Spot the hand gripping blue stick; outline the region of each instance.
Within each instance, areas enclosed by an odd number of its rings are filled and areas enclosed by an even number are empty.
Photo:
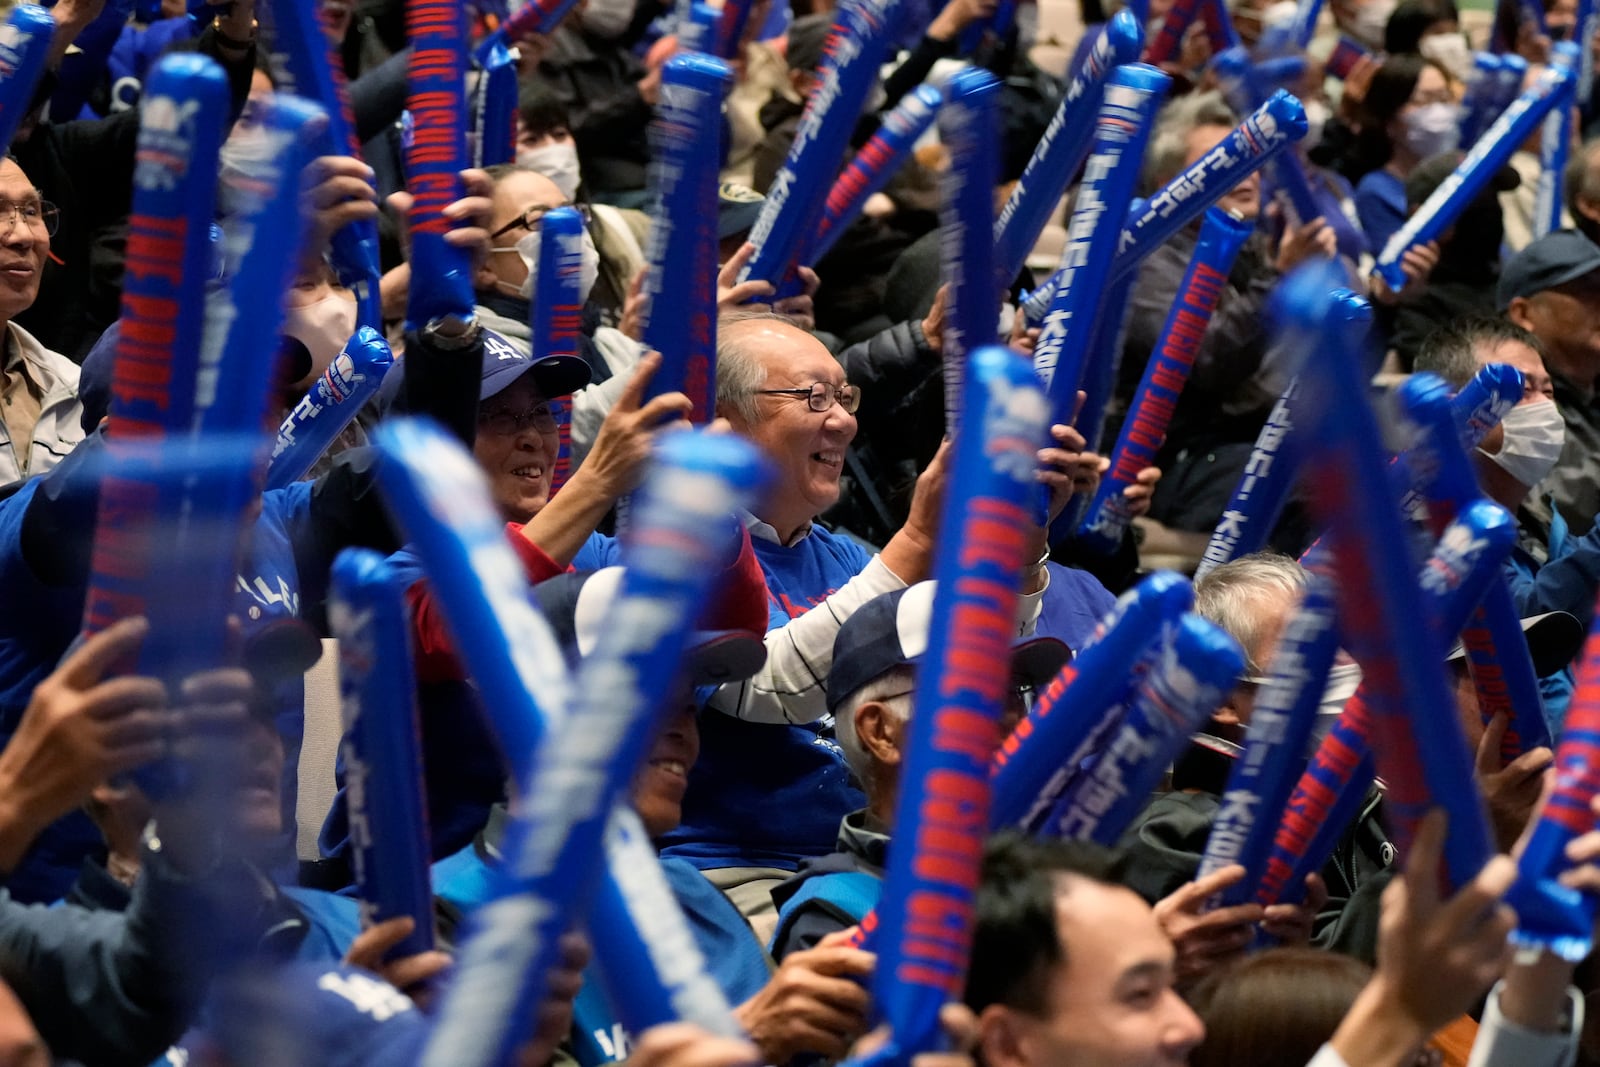
[[[47,9],[33,4],[21,4],[12,9],[0,34],[0,152],[7,152],[19,125],[28,112],[51,49],[56,23]]]

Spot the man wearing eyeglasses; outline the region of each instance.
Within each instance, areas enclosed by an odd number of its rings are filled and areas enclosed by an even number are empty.
[[[947,468],[948,445],[942,446],[915,485],[907,521],[876,554],[814,522],[838,501],[845,454],[856,434],[857,390],[846,381],[844,369],[820,341],[779,314],[745,311],[721,318],[718,331],[718,413],[764,450],[777,469],[775,484],[759,508],[744,519],[769,592],[768,661],[751,679],[718,690],[702,723],[702,758],[691,775],[682,824],[666,840],[666,853],[692,862],[728,895],[764,937],[776,922],[769,890],[808,859],[832,852],[841,818],[865,804],[835,740],[825,686],[840,625],[868,600],[929,578]],[[1019,616],[1031,630],[1048,583],[1041,552],[1022,578]],[[1062,503],[1071,486],[1055,473],[1042,472]]]
[[[0,485],[50,470],[83,439],[78,396],[79,368],[66,357],[48,349],[13,320],[35,303],[58,214],[54,206],[42,200],[38,191],[16,163],[8,159],[0,164],[0,319],[6,326],[0,369]]]

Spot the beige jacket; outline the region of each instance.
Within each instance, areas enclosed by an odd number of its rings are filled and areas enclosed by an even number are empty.
[[[45,348],[31,333],[14,323],[9,323],[5,360],[15,350],[27,364],[29,375],[42,386],[41,410],[27,458],[26,472],[15,451],[4,422],[0,419],[0,485],[49,471],[85,437],[81,424],[81,405],[78,399],[79,368],[64,356]]]

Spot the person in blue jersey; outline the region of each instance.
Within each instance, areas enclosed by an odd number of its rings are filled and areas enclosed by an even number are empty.
[[[709,703],[720,714],[702,719],[702,754],[685,801],[683,824],[666,839],[665,855],[687,858],[725,891],[766,937],[775,921],[769,890],[807,859],[832,852],[840,819],[864,805],[835,740],[824,686],[840,624],[869,599],[930,577],[950,447],[942,446],[916,483],[907,521],[876,554],[815,521],[838,500],[846,450],[856,435],[859,392],[821,342],[780,314],[747,312],[724,316],[718,330],[718,413],[768,454],[778,470],[776,483],[756,512],[743,516],[769,588],[767,663],[749,680],[721,687]],[[1021,579],[1023,629],[1031,628],[1048,583],[1044,528],[1037,528],[1028,548],[1031,564]],[[1040,451],[1040,479],[1051,488],[1051,514],[1059,510],[1074,487],[1065,467],[1077,458],[1060,447]],[[1052,430],[1059,443],[1070,430],[1058,425]]]
[[[6,603],[28,605],[0,619],[0,739],[9,737],[33,687],[51,670],[77,633],[83,608],[104,452],[103,430],[110,408],[114,351],[109,345],[86,360],[79,387],[85,442],[49,473],[0,490],[0,594]],[[322,631],[326,578],[337,551],[352,544],[393,552],[401,543],[375,491],[375,453],[359,449],[345,453],[323,477],[263,493],[236,588],[236,610],[246,633],[303,623]],[[481,333],[476,323],[447,320],[425,323],[408,335],[401,387],[411,410],[429,414],[448,425],[474,425]],[[99,850],[99,834],[85,816],[76,812],[41,836],[32,853],[11,875],[8,887],[20,899],[45,902],[57,899],[71,886],[83,857]],[[292,820],[295,775],[303,725],[300,682],[296,678],[281,686],[277,723],[286,751],[283,797],[286,820]],[[462,174],[469,195],[447,209],[457,224],[447,239],[471,251],[487,249],[487,232],[477,222],[488,213],[487,180],[479,171]],[[347,203],[339,205],[340,218],[359,217]]]
[[[779,961],[859,922],[878,900],[897,799],[902,747],[913,704],[916,670],[926,651],[936,583],[928,581],[876,597],[857,610],[840,628],[828,680],[828,708],[835,717],[838,742],[853,776],[865,789],[867,805],[840,820],[835,852],[805,863],[799,872],[771,891],[780,916],[770,950]],[[1066,644],[1052,637],[1022,637],[1013,642],[1011,702],[1004,727],[1007,731],[1026,711],[1026,694],[1043,689],[1072,656]]]

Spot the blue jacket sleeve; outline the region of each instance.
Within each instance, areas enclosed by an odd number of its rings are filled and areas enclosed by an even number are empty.
[[[1596,593],[1600,586],[1600,527],[1592,527],[1584,536],[1571,541],[1571,550],[1543,565],[1532,577],[1508,563],[1506,572],[1520,616],[1525,617],[1558,610],[1572,613],[1587,629],[1593,617]]]

